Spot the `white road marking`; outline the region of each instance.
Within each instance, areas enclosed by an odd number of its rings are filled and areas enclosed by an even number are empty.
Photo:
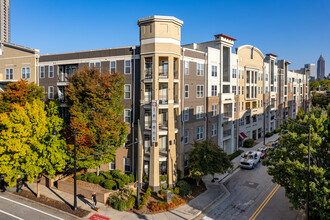
[[[214,220],[214,219],[207,216],[204,216],[203,219],[206,220]]]
[[[2,210],[0,210],[0,212],[1,212],[7,215],[20,220],[25,220],[23,219],[18,217],[12,214],[6,212]]]
[[[65,219],[63,219],[58,217],[42,211],[37,209],[21,203],[15,201],[7,198],[5,197],[0,196],[0,198],[4,199],[9,201],[20,205],[31,209],[37,211],[41,213],[52,217],[56,219],[63,220]]]

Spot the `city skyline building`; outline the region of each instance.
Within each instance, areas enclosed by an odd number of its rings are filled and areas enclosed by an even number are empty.
[[[323,54],[321,54],[317,62],[317,78],[319,78],[324,79],[325,73],[325,61],[322,55]]]
[[[10,28],[11,30],[10,21],[10,0],[0,0],[0,42],[10,42]]]

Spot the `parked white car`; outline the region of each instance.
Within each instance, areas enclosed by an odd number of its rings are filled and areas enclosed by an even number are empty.
[[[240,163],[241,168],[245,168],[252,169],[256,166],[259,161],[260,163],[261,153],[262,152],[254,151],[248,151],[243,155],[241,160]]]

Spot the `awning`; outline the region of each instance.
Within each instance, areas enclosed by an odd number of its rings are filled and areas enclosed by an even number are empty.
[[[240,136],[242,139],[246,139],[247,137],[247,136],[244,132],[240,132]]]

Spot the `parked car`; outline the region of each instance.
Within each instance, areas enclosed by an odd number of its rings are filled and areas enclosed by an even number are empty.
[[[243,168],[254,169],[258,162],[260,162],[261,152],[255,151],[248,151],[243,155],[241,160],[240,163],[240,167]]]
[[[274,151],[273,150],[278,147],[278,141],[272,141],[274,142],[270,142],[266,144],[266,148],[267,146],[270,150]]]
[[[270,149],[268,146],[266,146],[258,148],[258,151],[261,152],[261,157],[259,158],[263,159],[267,157],[268,155],[267,151]]]

